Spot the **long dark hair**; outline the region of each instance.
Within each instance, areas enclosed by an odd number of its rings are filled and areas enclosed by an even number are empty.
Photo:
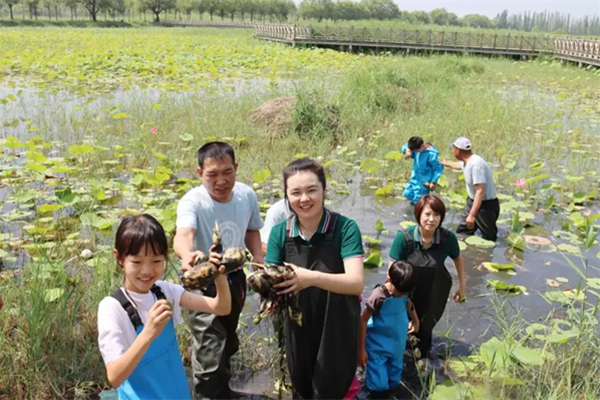
[[[326,179],[324,169],[318,162],[307,157],[304,157],[290,162],[283,170],[283,178],[284,194],[288,208],[295,213],[290,206],[288,197],[287,196],[287,181],[291,176],[301,172],[311,172],[315,174],[322,186],[324,193],[326,189]]]
[[[164,230],[160,223],[152,216],[148,214],[141,214],[133,216],[127,216],[123,218],[117,230],[114,247],[117,252],[117,256],[120,263],[127,255],[137,255],[145,245],[146,255],[150,250],[156,255],[161,255],[168,258],[168,241]]]

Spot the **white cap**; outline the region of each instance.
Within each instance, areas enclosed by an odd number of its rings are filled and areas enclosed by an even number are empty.
[[[459,137],[450,145],[459,149],[460,150],[471,150],[472,147],[471,143],[469,139],[465,137]]]

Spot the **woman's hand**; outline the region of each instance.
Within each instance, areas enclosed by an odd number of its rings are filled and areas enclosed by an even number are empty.
[[[293,264],[287,264],[294,272],[289,274],[285,281],[279,283],[272,286],[278,289],[284,289],[276,293],[279,295],[282,295],[290,293],[296,293],[311,286],[312,286],[312,281],[313,271],[303,268],[297,266]]]
[[[358,359],[358,364],[365,369],[368,358],[368,355],[366,351],[367,350],[361,349],[363,350],[359,350]]]
[[[466,290],[465,287],[459,287],[459,288],[455,293],[453,297],[454,302],[462,302],[466,301],[466,293],[465,295]]]
[[[420,328],[420,322],[418,319],[415,321],[409,321],[408,329],[408,333],[411,334],[417,334]]]

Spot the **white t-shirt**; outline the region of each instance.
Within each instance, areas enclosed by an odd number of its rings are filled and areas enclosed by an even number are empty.
[[[135,329],[127,313],[118,300],[108,295],[100,302],[98,310],[98,336],[99,346],[105,365],[118,360],[133,343],[137,336]],[[184,290],[182,286],[163,281],[157,281],[156,283],[161,289],[167,300],[173,304],[173,321],[175,325],[179,324],[184,322],[181,315],[180,300]],[[144,294],[126,291],[122,287],[121,289],[132,303],[137,310],[143,324],[146,324],[149,311],[152,306],[157,300],[155,296],[151,291]]]
[[[462,168],[463,170],[468,194],[471,199],[474,199],[476,191],[475,184],[485,184],[484,200],[491,200],[496,199],[497,195],[491,170],[485,160],[483,160],[480,156],[473,154],[469,159],[467,164],[462,163]]]
[[[273,204],[268,210],[265,219],[263,228],[260,230],[261,240],[262,243],[268,244],[269,235],[273,227],[277,224],[289,218],[293,214],[284,198]]]
[[[212,242],[212,235],[215,219],[218,223],[223,248],[236,247],[245,247],[245,235],[248,230],[260,230],[263,226],[256,195],[252,189],[243,183],[236,182],[233,191],[233,198],[227,203],[221,203],[212,199],[204,186],[197,187],[185,194],[178,204],[176,224],[177,228],[190,228],[195,229],[195,249],[199,250],[208,255]]]

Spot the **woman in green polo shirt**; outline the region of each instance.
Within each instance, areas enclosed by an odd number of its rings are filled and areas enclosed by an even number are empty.
[[[441,227],[446,211],[445,206],[441,199],[433,195],[424,195],[414,207],[414,212],[417,224],[406,229],[401,229],[396,235],[389,253],[390,265],[396,261],[406,261],[413,265],[416,276],[416,285],[411,297],[421,323],[419,331],[416,335],[418,339],[418,347],[424,360],[428,356],[432,342],[432,330],[443,314],[452,285],[452,279],[444,264],[448,257],[452,258],[459,280],[459,287],[453,297],[454,301],[458,302],[465,298],[465,276],[462,258],[457,238],[455,234]]]
[[[360,309],[359,297],[364,286],[362,241],[360,231],[355,221],[326,209],[324,203],[326,184],[325,174],[321,165],[307,157],[288,164],[283,171],[284,189],[287,200],[294,214],[289,219],[274,226],[269,239],[265,262],[274,264],[291,263],[295,274],[277,286],[280,294],[297,293],[302,315],[302,326],[286,319],[285,324],[286,355],[291,378],[294,398],[313,399],[341,399],[347,394],[356,370]]]

